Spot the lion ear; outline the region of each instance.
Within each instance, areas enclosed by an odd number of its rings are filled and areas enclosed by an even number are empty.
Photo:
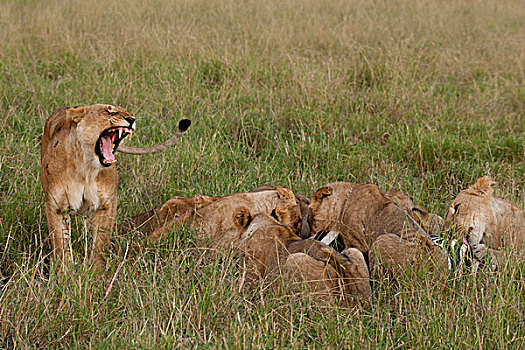
[[[418,206],[414,206],[411,210],[411,211],[410,215],[419,223],[421,223],[427,220],[428,220],[429,214],[427,210],[423,208]]]
[[[83,107],[72,107],[67,109],[66,112],[66,116],[70,118],[73,122],[77,123],[86,115],[89,110],[89,106],[85,106]]]
[[[295,196],[293,192],[289,189],[284,187],[277,187],[277,191],[279,198],[287,198],[289,199],[294,197]]]
[[[221,197],[213,197],[204,195],[200,195],[198,194],[194,196],[195,203],[197,208],[200,209],[218,200]]]
[[[175,199],[171,198],[159,208],[159,215],[162,220],[166,220],[168,218],[174,218],[176,213],[177,213],[178,207],[177,202]]]
[[[251,223],[252,219],[252,218],[249,211],[246,207],[240,207],[235,211],[233,219],[235,225],[241,228],[247,228],[250,223]]]
[[[279,222],[284,224],[285,223],[290,222],[290,214],[287,208],[277,205],[273,210],[271,214],[271,216],[277,220]]]
[[[416,212],[420,214],[427,215],[428,215],[428,213],[426,209],[422,207],[418,206],[414,206],[411,210],[414,212]]]
[[[316,200],[320,200],[331,195],[332,193],[332,189],[328,187],[323,187],[321,188],[315,192],[313,199]]]

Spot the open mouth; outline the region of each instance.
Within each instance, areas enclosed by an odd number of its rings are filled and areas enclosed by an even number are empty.
[[[108,167],[112,164],[116,162],[115,153],[121,141],[128,135],[132,136],[133,129],[129,127],[112,127],[103,131],[100,135],[96,143],[95,150],[100,162],[103,166]]]

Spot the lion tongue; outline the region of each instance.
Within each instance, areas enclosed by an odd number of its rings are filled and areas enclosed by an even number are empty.
[[[112,151],[113,145],[113,141],[111,136],[103,136],[101,139],[102,143],[102,147],[101,148],[102,154],[108,163],[112,163],[116,161],[115,155],[114,155]]]

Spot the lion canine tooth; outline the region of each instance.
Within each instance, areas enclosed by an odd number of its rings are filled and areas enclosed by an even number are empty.
[[[119,140],[122,136],[123,130],[119,128],[118,130],[119,138]]]

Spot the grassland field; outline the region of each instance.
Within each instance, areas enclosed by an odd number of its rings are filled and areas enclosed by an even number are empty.
[[[148,156],[119,155],[119,204],[117,221],[159,205],[172,196],[219,195],[249,190],[266,183],[285,186],[308,196],[329,181],[374,183],[385,189],[402,189],[417,203],[442,216],[456,193],[487,173],[497,181],[496,194],[525,207],[525,6],[522,0],[403,1],[399,0],[271,0],[265,1],[71,0],[0,0],[0,276],[6,283],[0,290],[0,348],[296,348],[525,349],[525,267],[515,262],[495,271],[451,278],[446,287],[435,285],[432,275],[401,277],[397,288],[375,280],[372,307],[352,310],[313,302],[306,294],[288,293],[285,285],[270,291],[264,283],[251,292],[240,288],[240,277],[234,259],[210,260],[194,239],[190,228],[172,233],[160,244],[146,244],[140,235],[115,235],[106,275],[99,276],[86,266],[90,236],[73,235],[77,264],[68,275],[49,273],[51,247],[44,212],[44,198],[39,179],[41,137],[46,118],[59,107],[106,103],[122,106],[137,116],[137,132],[128,145],[150,146],[168,138],[182,117],[194,121],[181,143],[161,153]]]

